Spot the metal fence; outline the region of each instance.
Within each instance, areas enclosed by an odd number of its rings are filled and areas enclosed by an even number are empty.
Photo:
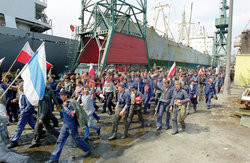
[[[47,4],[47,0],[37,0],[39,1]]]

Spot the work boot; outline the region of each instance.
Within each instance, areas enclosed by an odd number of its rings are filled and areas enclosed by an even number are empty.
[[[58,163],[60,161],[56,160],[50,160],[46,162],[44,163]]]
[[[157,131],[161,130],[162,128],[161,127],[157,127],[156,130]]]
[[[108,140],[112,140],[116,139],[116,134],[113,134],[112,136],[108,138]]]
[[[8,144],[8,149],[10,149],[18,146],[18,142],[12,142],[11,140],[9,146]]]
[[[170,127],[166,127],[165,130],[171,129],[170,128]]]
[[[129,135],[125,134],[120,138],[124,139],[128,137],[128,136]]]
[[[174,132],[171,134],[174,135],[178,134],[178,131]]]
[[[113,111],[108,111],[110,112],[107,114],[111,115],[115,113]]]
[[[84,157],[88,155],[90,152],[90,148],[89,150],[85,152],[86,151],[83,151],[83,155],[81,156],[85,156]]]

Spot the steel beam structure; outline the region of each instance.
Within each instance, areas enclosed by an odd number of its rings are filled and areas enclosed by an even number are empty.
[[[227,53],[226,51],[228,43],[228,37],[227,39],[228,32],[228,28],[229,20],[227,12],[229,8],[229,7],[227,4],[227,0],[221,0],[221,4],[220,11],[221,12],[220,17],[215,20],[215,25],[216,29],[214,43],[213,48],[212,61],[211,65],[214,66],[221,65],[219,66],[224,66]]]
[[[83,56],[85,51],[91,43],[91,42],[95,41],[98,46],[99,50],[98,63],[98,72],[99,74],[105,69],[108,55],[110,50],[114,33],[118,33],[120,34],[143,39],[146,45],[146,52],[147,50],[146,34],[147,16],[146,18],[147,10],[147,0],[136,0],[133,5],[129,3],[124,0],[82,0],[82,9],[81,20],[82,24],[79,30],[80,39],[79,48],[74,61],[73,70],[76,69],[82,56]],[[148,58],[148,52],[147,55]]]

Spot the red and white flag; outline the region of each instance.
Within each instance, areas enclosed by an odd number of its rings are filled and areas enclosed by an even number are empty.
[[[89,70],[89,75],[93,75],[95,71],[95,70],[92,64],[91,63]]]
[[[176,69],[176,64],[175,61],[171,68],[168,74],[167,78],[170,79],[173,74],[175,73]]]
[[[16,59],[16,61],[20,62],[24,64],[27,64],[34,54],[34,53],[29,44],[29,42],[26,42],[24,46],[18,55]],[[48,62],[46,62],[46,66],[48,70],[49,69],[53,67],[53,65]]]
[[[0,62],[0,67],[3,62],[5,58],[5,57],[1,59]]]
[[[202,73],[204,73],[204,68],[201,68],[198,73],[198,76],[201,76]]]

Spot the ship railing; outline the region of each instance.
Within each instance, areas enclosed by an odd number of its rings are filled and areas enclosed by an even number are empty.
[[[36,19],[42,21],[42,22],[52,26],[52,20],[48,18],[46,14],[43,12],[41,13],[36,13]]]
[[[47,0],[37,0],[46,4],[47,4]]]

